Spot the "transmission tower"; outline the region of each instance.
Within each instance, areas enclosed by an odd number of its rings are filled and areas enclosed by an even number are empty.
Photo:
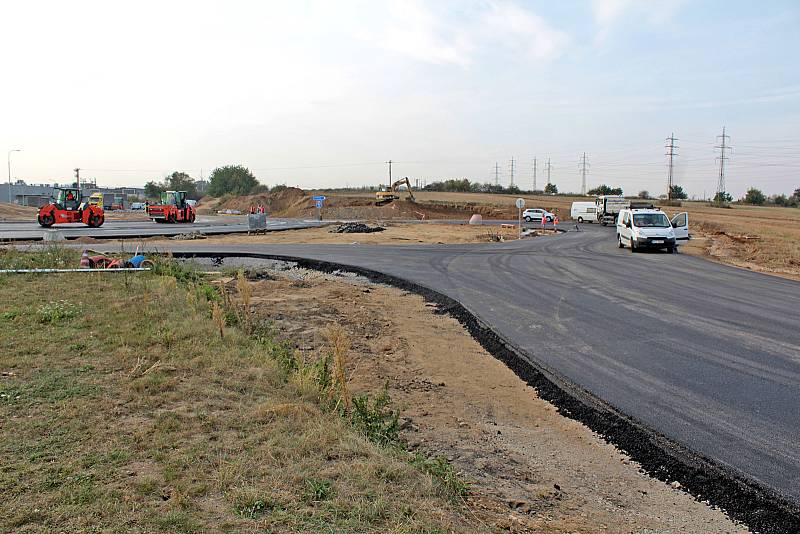
[[[537,187],[537,159],[535,158],[534,157],[532,165],[533,171],[533,187],[532,191],[536,191]]]
[[[552,166],[550,160],[549,156],[546,164],[547,178],[547,185],[550,185],[551,181],[551,174]]]
[[[509,187],[515,186],[514,185],[515,163],[515,159],[511,158],[510,163],[510,180]]]
[[[500,172],[499,169],[499,165],[496,161],[495,168],[495,179],[494,184],[495,186],[499,185],[499,176]]]
[[[668,188],[667,195],[669,200],[672,200],[674,183],[673,179],[674,159],[677,154],[676,150],[678,147],[675,143],[676,139],[673,132],[670,137],[666,138],[666,150],[667,148],[666,156],[668,156]]]
[[[586,178],[587,170],[588,166],[586,158],[586,153],[584,152],[582,156],[580,161],[582,181],[581,190],[581,194],[585,196],[586,194]]]
[[[722,134],[717,137],[719,145],[714,148],[720,149],[720,156],[716,158],[719,162],[719,173],[717,187],[717,194],[716,198],[719,203],[721,203],[723,199],[723,195],[726,191],[725,180],[725,168],[726,162],[729,158],[727,155],[727,151],[733,150],[729,143],[730,137],[726,133],[726,128],[723,126]]]
[[[388,165],[389,185],[389,190],[391,189],[392,179],[392,160],[390,160],[386,162]]]

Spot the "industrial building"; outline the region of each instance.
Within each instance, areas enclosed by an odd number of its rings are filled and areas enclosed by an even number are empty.
[[[73,185],[72,183],[60,184],[56,183],[48,184],[28,184],[21,179],[13,183],[0,185],[0,201],[26,206],[40,207],[48,202],[52,195],[54,189],[60,186],[69,187]],[[121,194],[126,199],[130,196],[135,196],[141,198],[145,197],[144,188],[136,187],[126,187],[110,188],[98,187],[96,183],[86,181],[81,184],[81,193],[86,199],[94,192]]]

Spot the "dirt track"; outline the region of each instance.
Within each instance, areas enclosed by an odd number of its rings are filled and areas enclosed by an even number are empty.
[[[372,233],[333,233],[334,225],[319,228],[303,229],[254,235],[240,234],[207,238],[202,241],[207,244],[254,244],[281,243],[338,244],[384,244],[399,245],[477,243],[484,243],[517,239],[518,232],[516,228],[503,228],[499,226],[455,224],[393,223],[383,223],[384,231]],[[175,240],[159,238],[147,241],[151,245],[165,245],[174,244]],[[543,238],[553,234],[548,230],[545,234],[535,238]]]

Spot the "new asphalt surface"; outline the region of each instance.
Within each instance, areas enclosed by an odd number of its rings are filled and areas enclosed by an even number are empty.
[[[174,245],[174,251],[239,252],[301,257],[370,269],[410,281],[453,298],[537,366],[569,380],[655,431],[783,495],[794,503],[800,502],[800,282],[754,273],[681,254],[636,253],[617,248],[613,228],[582,226],[583,231],[501,244],[392,246],[358,245],[250,245],[212,246],[194,242]]]
[[[243,233],[248,231],[247,216],[201,216],[192,224],[159,224],[149,220],[108,220],[99,228],[91,228],[79,223],[55,225],[49,229],[42,228],[35,221],[9,222],[0,222],[0,240],[57,240],[56,238],[72,239],[82,237],[91,237],[99,239],[132,238],[139,238],[159,236],[172,236],[185,233],[196,232],[210,235],[215,234]],[[267,222],[267,230],[275,231],[313,227],[323,224],[315,220],[281,219],[269,218]]]

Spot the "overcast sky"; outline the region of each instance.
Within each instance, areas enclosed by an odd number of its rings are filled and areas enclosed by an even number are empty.
[[[797,1],[565,0],[560,2],[495,0],[315,1],[39,1],[3,2],[0,28],[0,148],[24,150],[13,155],[13,176],[34,183],[67,180],[76,166],[103,185],[139,185],[180,169],[197,178],[224,164],[244,164],[263,182],[313,187],[376,184],[386,179],[386,160],[395,160],[394,175],[431,180],[464,177],[481,181],[493,181],[495,162],[500,165],[502,183],[509,183],[509,159],[516,158],[516,183],[531,187],[533,157],[539,162],[538,185],[544,184],[544,163],[551,158],[553,182],[563,191],[580,191],[579,156],[584,150],[591,165],[588,182],[622,186],[629,195],[643,189],[660,194],[666,187],[664,139],[673,132],[679,140],[676,181],[692,195],[710,194],[716,186],[715,139],[725,124],[734,146],[728,174],[728,190],[737,197],[751,184],[771,193],[788,192],[800,186],[800,5]]]

